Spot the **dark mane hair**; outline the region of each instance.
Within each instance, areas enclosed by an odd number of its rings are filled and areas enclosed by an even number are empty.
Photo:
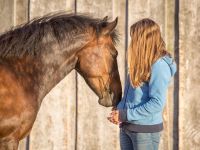
[[[88,31],[88,27],[92,26],[98,34],[99,23],[101,22],[105,22],[104,20],[90,17],[86,15],[78,14],[79,15],[74,14],[58,13],[54,14],[49,14],[40,18],[37,18],[30,21],[28,23],[17,26],[6,32],[1,35],[0,36],[0,57],[21,57],[25,55],[30,55],[34,56],[39,54],[43,49],[45,45],[41,42],[45,36],[50,35],[50,37],[55,39],[58,43],[62,42],[62,39],[69,39],[78,34],[84,34]],[[115,44],[117,40],[117,34],[115,30],[111,35],[112,39]]]

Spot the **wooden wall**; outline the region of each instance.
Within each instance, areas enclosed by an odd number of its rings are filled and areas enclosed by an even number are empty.
[[[168,101],[163,115],[164,121],[164,130],[160,145],[160,150],[196,150],[200,149],[200,119],[198,119],[200,115],[200,103],[199,99],[200,95],[199,88],[200,90],[200,52],[200,21],[199,17],[200,13],[200,0],[141,0],[113,0],[111,1],[105,0],[34,0],[0,0],[0,32],[4,32],[12,26],[23,23],[35,17],[44,15],[51,12],[62,11],[88,13],[94,16],[99,17],[109,16],[111,20],[118,16],[119,18],[118,28],[120,35],[120,42],[117,47],[119,54],[118,61],[121,79],[124,88],[125,73],[127,69],[125,61],[125,55],[129,42],[129,27],[138,20],[145,17],[149,17],[155,20],[161,27],[163,37],[166,42],[168,50],[174,54],[179,68],[175,78],[171,83],[168,93]],[[74,71],[73,71],[62,81],[45,97],[30,136],[20,143],[20,150],[107,150],[119,150],[119,144],[118,127],[109,123],[106,118],[111,109],[100,106],[95,95],[88,87],[83,79]]]
[[[179,57],[179,70],[180,68],[179,75],[179,142],[179,149],[188,149],[199,150],[200,148],[200,99],[199,101],[200,95],[200,38],[200,0],[194,0],[192,1],[188,0],[184,0],[179,3],[179,38]]]

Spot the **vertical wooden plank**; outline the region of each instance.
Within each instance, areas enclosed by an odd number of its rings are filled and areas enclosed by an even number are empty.
[[[74,149],[75,141],[75,115],[76,109],[75,105],[76,99],[76,88],[75,73],[73,70],[69,75],[58,84],[44,99],[38,115],[31,134],[30,139],[30,150],[57,150]],[[68,10],[72,12],[74,11],[74,0],[59,0],[55,1],[43,0],[44,1],[36,0],[30,0],[30,17],[32,18],[37,16],[41,16],[47,13],[63,10]]]
[[[166,106],[166,126],[165,126],[167,130],[165,133],[164,143],[166,143],[162,145],[166,148],[165,149],[171,150],[174,149],[178,149],[177,145],[178,143],[178,124],[177,126],[178,120],[178,104],[174,95],[175,88],[174,85],[175,84],[174,80],[176,80],[174,76],[174,78],[169,85],[168,96]],[[176,47],[175,46],[175,39],[174,37],[176,33],[175,32],[175,1],[173,0],[167,0],[169,1],[165,1],[165,37],[166,47],[169,52],[175,57],[175,55],[174,55]]]
[[[150,18],[151,18],[157,22],[161,28],[162,35],[166,43],[166,47],[169,52],[173,55],[174,55],[174,48],[175,50],[174,43],[174,38],[175,32],[174,34],[175,26],[174,28],[175,14],[175,3],[173,0],[169,0],[167,1],[150,1],[149,6],[150,4]],[[174,102],[174,82],[173,79],[170,83],[168,90],[168,94],[166,106],[164,110],[163,116],[164,126],[164,130],[162,134],[162,137],[160,145],[160,149],[165,150],[169,150],[175,148],[175,144],[176,146],[178,141],[177,137],[178,131],[177,121],[178,117],[177,110],[176,110],[178,107],[176,102]]]
[[[28,21],[28,0],[14,0],[14,25],[17,25],[22,24]]]
[[[0,0],[0,32],[4,32],[14,25],[14,21],[13,17],[14,18],[13,14],[14,10],[13,7],[14,9],[14,4],[13,0]]]
[[[180,45],[179,52],[179,70],[180,68],[179,75],[179,113],[179,149],[184,150],[190,149],[193,150],[198,150],[200,147],[200,118],[199,120],[200,112],[200,103],[199,99],[200,95],[199,88],[200,90],[200,75],[199,77],[200,71],[200,55],[199,51],[200,45],[200,21],[199,17],[200,11],[200,0],[193,0],[192,2],[188,0],[181,0],[179,6],[179,38],[179,47]]]
[[[49,1],[45,0],[42,1],[38,0],[30,0],[30,17],[32,18],[45,15],[46,14],[53,12],[60,11],[67,11],[66,7],[67,9],[68,7],[70,12],[70,9],[73,13],[74,9],[74,6],[73,1],[68,1],[67,3],[67,0],[58,0],[57,2],[53,1]]]
[[[78,112],[77,145],[77,149],[82,150],[114,150],[119,149],[118,127],[114,125],[107,121],[107,117],[110,111],[110,108],[104,108],[98,104],[98,98],[86,84],[82,77],[78,75]],[[112,18],[118,15],[114,13],[117,13],[123,16],[122,12],[124,9],[123,7],[125,3],[121,1],[115,2],[115,6],[111,1],[103,0],[99,1],[95,0],[86,0],[88,1],[81,0],[77,0],[77,12],[88,13],[92,14],[92,16],[97,17],[101,17],[108,16]],[[118,60],[120,61],[121,73],[123,78],[124,60],[124,47],[122,42],[119,46],[120,50],[118,49],[121,56]],[[120,18],[119,22],[121,23],[118,27],[123,34],[124,27],[123,23],[125,18]],[[121,6],[122,10],[119,10]]]

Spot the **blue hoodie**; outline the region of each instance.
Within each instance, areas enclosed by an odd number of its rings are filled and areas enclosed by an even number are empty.
[[[135,88],[131,86],[129,75],[128,77],[125,86],[124,95],[117,107],[120,113],[120,119],[123,123],[120,125],[132,131],[139,132],[158,132],[162,130],[163,128],[162,112],[166,102],[166,95],[167,89],[171,79],[174,75],[176,71],[176,65],[172,58],[170,56],[166,55],[166,56],[160,58],[152,65],[151,72],[151,76],[149,82],[143,83],[142,86]]]

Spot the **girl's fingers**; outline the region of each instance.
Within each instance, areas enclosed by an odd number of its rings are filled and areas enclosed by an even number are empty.
[[[119,123],[119,119],[118,118],[119,114],[117,110],[116,109],[112,111],[107,118],[108,120],[114,124],[118,125]]]
[[[107,117],[108,120],[112,122],[114,122],[114,121],[113,117]]]
[[[114,124],[118,125],[119,123],[120,122],[113,117],[107,117],[108,120]]]
[[[116,115],[117,113],[117,111],[112,111],[111,113],[112,115]]]

